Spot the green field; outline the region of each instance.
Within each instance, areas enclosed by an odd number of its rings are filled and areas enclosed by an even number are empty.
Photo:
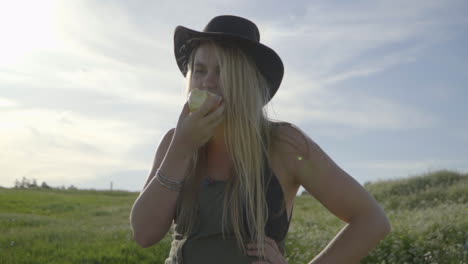
[[[157,245],[146,249],[140,248],[132,239],[128,221],[130,209],[138,193],[111,191],[39,189],[8,189],[0,188],[0,263],[55,263],[59,264],[74,263],[88,264],[109,263],[163,263],[169,252],[171,239],[170,234]],[[360,263],[468,263],[468,175],[450,171],[438,171],[415,177],[365,184],[365,186],[383,206],[392,224],[393,231]],[[331,214],[312,197],[306,195],[297,197],[292,221],[286,246],[288,263],[293,264],[306,263],[319,253],[345,224]]]

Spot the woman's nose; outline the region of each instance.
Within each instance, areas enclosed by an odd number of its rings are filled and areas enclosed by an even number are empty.
[[[203,82],[203,86],[206,88],[210,89],[214,89],[216,88],[218,84],[218,80],[219,76],[214,72],[210,72],[206,74],[204,79]]]

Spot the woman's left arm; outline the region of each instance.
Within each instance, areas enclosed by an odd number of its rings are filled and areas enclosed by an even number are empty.
[[[313,259],[309,264],[320,264],[325,263],[329,264],[340,263],[357,263],[367,255],[391,230],[391,226],[390,222],[381,206],[377,202],[368,191],[343,170],[311,139],[306,135],[298,130],[306,140],[307,144],[301,145],[309,147],[304,156],[298,153],[297,160],[297,170],[294,174],[294,178],[297,184],[301,185],[313,196],[331,212],[347,224],[331,241],[324,250]]]
[[[365,257],[390,231],[390,225],[387,218],[379,213],[375,212],[360,216],[350,222],[335,236],[325,249],[320,252],[309,264],[340,263],[357,263]]]

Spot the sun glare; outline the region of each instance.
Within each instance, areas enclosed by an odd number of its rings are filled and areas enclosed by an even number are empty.
[[[10,1],[4,1],[0,0],[0,66],[7,66],[17,63],[22,60],[27,58],[34,52],[45,49],[52,49],[58,45],[59,37],[58,39],[57,12],[57,2],[53,0],[33,1],[20,0]]]

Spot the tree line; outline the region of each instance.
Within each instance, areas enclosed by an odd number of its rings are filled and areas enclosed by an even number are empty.
[[[75,186],[71,185],[68,187],[62,186],[64,185],[57,187],[53,187],[49,185],[44,181],[39,185],[36,179],[29,179],[25,177],[24,177],[20,180],[16,179],[15,182],[14,188],[21,189],[55,189],[70,190],[74,190],[78,189]]]

